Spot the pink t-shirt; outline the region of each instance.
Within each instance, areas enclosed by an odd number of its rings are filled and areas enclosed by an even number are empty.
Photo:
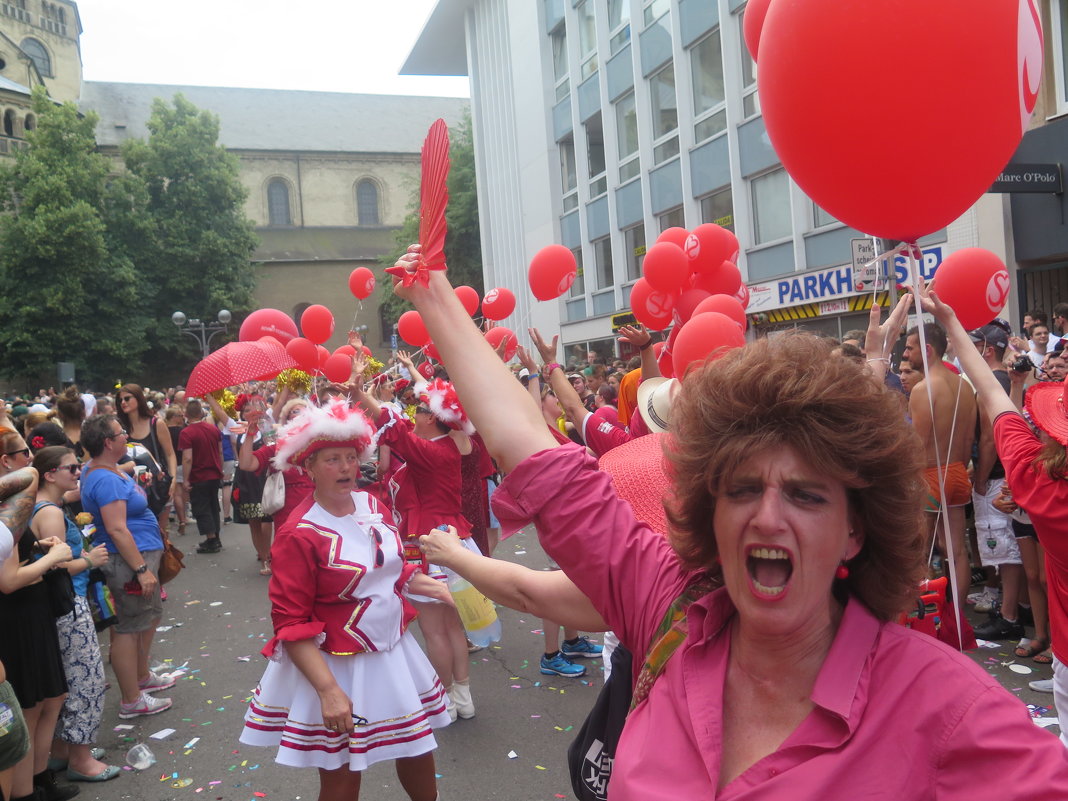
[[[859,600],[850,600],[810,698],[816,707],[780,747],[718,791],[722,743],[723,694],[730,651],[730,622],[736,613],[726,590],[718,590],[688,607],[688,636],[653,686],[649,697],[630,714],[616,753],[609,795],[612,801],[669,801],[716,798],[720,801],[819,801],[844,798],[895,801],[946,801],[992,797],[1049,801],[1068,798],[1068,752],[1052,734],[1034,725],[1024,705],[969,659],[927,636],[876,619]],[[493,506],[505,532],[533,521],[545,550],[591,600],[619,638],[641,661],[668,605],[695,576],[681,567],[666,539],[638,521],[592,458],[573,445],[536,453],[511,471],[493,497]]]

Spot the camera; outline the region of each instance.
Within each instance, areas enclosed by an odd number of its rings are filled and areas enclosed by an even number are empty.
[[[1011,369],[1016,372],[1023,373],[1029,372],[1034,368],[1034,364],[1027,354],[1023,354],[1016,357],[1011,366]]]

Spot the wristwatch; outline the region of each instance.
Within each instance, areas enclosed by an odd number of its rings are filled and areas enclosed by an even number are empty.
[[[148,567],[147,563],[142,563],[139,567],[134,569],[133,571],[135,575],[142,575],[148,571]]]

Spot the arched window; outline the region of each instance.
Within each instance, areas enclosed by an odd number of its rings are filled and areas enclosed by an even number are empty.
[[[25,117],[24,124],[24,130],[28,132],[36,129],[36,120],[33,114],[29,114]]]
[[[15,124],[15,112],[9,109],[3,113],[3,131],[5,136],[11,137],[15,136],[14,130]]]
[[[268,198],[268,208],[269,224],[273,226],[284,226],[292,224],[290,209],[289,188],[284,180],[276,178],[270,181],[267,192]]]
[[[35,39],[31,38],[26,38],[22,42],[20,47],[33,61],[42,77],[52,77],[51,60],[47,50],[42,43]]]
[[[356,188],[358,221],[360,226],[380,225],[379,207],[377,187],[374,182],[368,179],[359,181]]]

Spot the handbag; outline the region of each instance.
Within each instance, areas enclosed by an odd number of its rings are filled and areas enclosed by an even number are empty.
[[[637,680],[632,684],[632,656],[624,646],[617,646],[611,657],[612,671],[567,752],[568,767],[573,790],[579,801],[605,801],[617,746],[629,712],[647,697],[656,679],[665,669],[668,660],[686,638],[685,617],[688,606],[723,584],[719,578],[704,576],[685,588],[669,607],[656,631]]]
[[[184,553],[172,544],[166,532],[161,530],[161,534],[163,542],[163,547],[157,576],[161,584],[166,584],[175,578],[184,567],[183,557]]]
[[[272,515],[283,507],[285,503],[285,485],[282,471],[271,472],[265,481],[261,498],[260,505],[264,514]]]

